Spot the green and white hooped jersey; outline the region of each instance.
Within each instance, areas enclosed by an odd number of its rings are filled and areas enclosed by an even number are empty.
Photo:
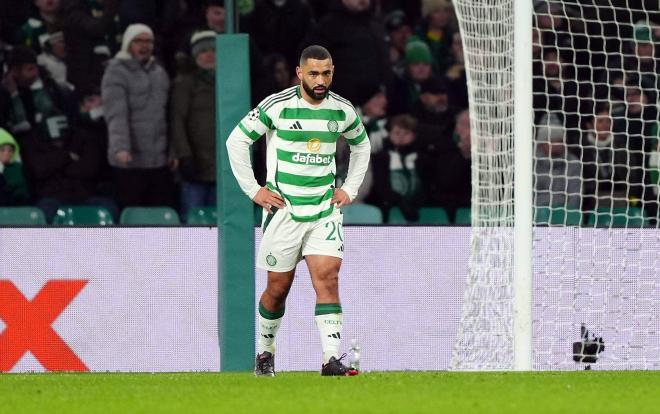
[[[351,103],[331,91],[320,105],[312,105],[303,99],[300,90],[300,86],[295,86],[268,97],[242,119],[238,127],[245,137],[253,142],[265,134],[267,141],[267,186],[282,195],[294,220],[301,222],[315,221],[331,214],[334,208],[331,202],[336,173],[335,162],[336,140],[343,135],[351,147],[357,145],[368,139],[364,126]]]

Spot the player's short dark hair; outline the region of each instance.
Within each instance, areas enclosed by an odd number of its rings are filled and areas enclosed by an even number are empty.
[[[301,67],[307,59],[324,60],[328,59],[332,60],[330,53],[325,47],[318,45],[312,45],[307,47],[302,51],[299,63]]]

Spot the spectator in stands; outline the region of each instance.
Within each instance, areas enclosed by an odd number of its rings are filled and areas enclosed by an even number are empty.
[[[382,85],[388,85],[391,73],[385,37],[385,30],[382,21],[373,14],[370,0],[340,0],[327,15],[320,20],[318,24],[309,34],[303,42],[303,47],[313,44],[323,45],[332,53],[334,66],[339,70],[334,74],[333,83],[333,90],[346,99],[357,104],[357,96],[362,89],[372,90]]]
[[[179,170],[182,176],[180,203],[182,216],[185,217],[190,208],[216,205],[215,130],[215,33],[211,31],[196,32],[191,39],[191,48],[198,69],[191,73],[180,75],[174,81],[172,90],[170,112],[170,124],[172,141],[175,156],[178,160]]]
[[[10,126],[12,132],[20,142],[24,135],[32,135],[45,140],[62,138],[70,132],[70,121],[75,115],[75,103],[71,91],[56,82],[45,74],[39,72],[36,56],[32,50],[24,46],[20,46],[13,49],[8,65],[8,70],[4,77],[3,86],[11,102],[7,109]]]
[[[96,179],[98,183],[97,195],[111,198],[115,196],[112,190],[112,170],[109,165],[107,157],[108,149],[108,129],[105,121],[103,105],[100,87],[94,90],[84,91],[78,91],[79,101],[79,115],[76,120],[74,126],[74,135],[78,140],[87,141],[94,141],[97,148],[102,155],[98,160],[99,166],[98,174]]]
[[[634,40],[631,47],[633,53],[625,57],[625,67],[627,70],[639,73],[641,86],[644,88],[645,94],[648,98],[650,103],[656,103],[658,100],[658,91],[660,88],[660,76],[657,75],[660,73],[660,65],[656,57],[655,46],[655,40],[650,23],[644,21],[638,21],[634,27]]]
[[[453,147],[453,144],[450,139],[454,125],[454,113],[449,101],[448,89],[445,79],[438,77],[432,77],[421,83],[419,99],[412,106],[411,115],[417,119],[418,123],[417,134],[420,140],[420,144],[431,151],[444,151]]]
[[[185,36],[176,56],[177,73],[181,73],[196,70],[196,63],[191,59],[190,46],[190,41],[194,32],[201,31],[210,30],[218,34],[225,33],[225,15],[224,0],[204,0],[202,25],[192,30]],[[263,65],[264,59],[259,49],[256,45],[253,38],[249,38],[249,42],[251,94],[252,101],[254,105],[267,96],[268,84],[268,79],[264,75],[265,70]]]
[[[224,0],[206,0],[205,4],[204,11],[206,26],[211,30],[217,33],[225,33],[225,21],[226,17],[225,13]]]
[[[372,153],[379,152],[383,147],[387,139],[388,133],[386,126],[387,122],[387,110],[388,104],[385,86],[381,86],[365,94],[368,98],[359,100],[365,102],[356,107],[357,112],[364,125],[369,137]]]
[[[83,0],[62,0],[61,25],[62,25],[67,52],[66,56],[67,80],[77,89],[87,90],[99,89],[104,69],[108,61],[118,46],[117,37],[117,0],[103,0],[103,2]]]
[[[606,105],[596,110],[596,114],[585,121],[580,149],[583,168],[584,198],[582,207],[584,211],[592,211],[599,207],[602,208],[619,207],[627,205],[628,195],[628,152],[626,148],[626,139],[625,135],[613,133],[613,124],[609,106]]]
[[[422,185],[421,174],[424,164],[425,154],[419,147],[416,138],[416,130],[417,122],[413,117],[407,114],[401,114],[391,118],[389,139],[382,150],[378,153],[373,155],[373,165],[374,176],[379,178],[374,181],[373,189],[374,193],[373,202],[383,210],[385,217],[389,217],[390,210],[395,207],[399,208],[407,220],[416,222],[419,218],[419,210],[426,196],[426,192]]]
[[[419,121],[440,126],[450,124],[449,129],[453,128],[454,113],[452,114],[454,108],[450,98],[447,79],[439,76],[434,76],[429,79],[420,85],[420,98],[413,106],[413,114]]]
[[[640,77],[631,75],[626,81],[623,89],[624,95],[624,102],[612,107],[613,127],[614,135],[623,134],[625,141],[621,143],[627,157],[624,164],[626,181],[629,186],[626,196],[628,201],[635,203],[640,200],[652,197],[644,186],[648,179],[645,170],[645,155],[654,149],[651,144],[655,143],[657,135],[657,126],[658,110],[656,104],[651,104],[644,88],[640,86]]]
[[[66,51],[63,34],[62,32],[55,32],[47,35],[42,48],[42,53],[37,56],[37,61],[39,65],[46,69],[53,79],[60,84],[67,84],[67,79],[66,72],[67,72],[65,60],[66,56]]]
[[[436,151],[431,154],[431,161],[423,171],[423,178],[427,192],[430,196],[430,204],[444,208],[448,213],[450,217],[455,217],[455,212],[457,208],[470,206],[471,200],[471,135],[469,109],[464,109],[455,116],[455,125],[450,147],[442,151]]]
[[[299,52],[298,47],[314,22],[311,8],[307,3],[300,0],[256,0],[254,10],[246,18],[246,24],[241,29],[250,33],[262,53],[266,55],[274,53],[280,53],[285,57],[289,67],[294,67],[298,65]]]
[[[168,164],[168,149],[166,111],[169,87],[169,80],[166,72],[153,58],[154,37],[150,27],[140,24],[129,25],[124,34],[121,49],[110,62],[103,78],[102,87],[102,96],[105,118],[108,125],[108,162],[114,169],[114,181],[118,201],[121,207],[132,206],[146,206],[173,205],[174,193],[173,181]]]
[[[389,58],[393,73],[400,77],[404,76],[406,66],[405,57],[405,51],[407,42],[412,35],[412,26],[409,19],[403,11],[398,9],[389,13],[385,18],[385,26],[387,31],[387,35],[389,51]]]
[[[572,209],[580,209],[581,203],[582,188],[581,165],[579,159],[566,150],[566,129],[560,114],[551,113],[541,118],[536,129],[536,153],[534,161],[535,199],[535,206],[559,206]]]
[[[468,102],[467,79],[461,33],[457,31],[452,34],[452,42],[450,48],[450,55],[447,60],[447,69],[444,75],[448,82],[448,93],[451,98],[453,108],[463,109],[468,107]]]
[[[375,154],[381,151],[387,139],[388,133],[386,128],[387,120],[386,115],[387,103],[387,99],[384,86],[373,91],[368,91],[369,98],[367,98],[365,103],[355,108],[362,122],[369,137],[371,147],[371,153]],[[335,158],[337,173],[337,186],[340,187],[348,172],[350,157],[350,152],[347,144],[345,140],[341,140],[337,142]],[[370,161],[369,166],[358,192],[358,196],[352,202],[368,202],[373,196],[372,191],[374,179],[372,159]]]
[[[291,86],[295,85],[298,80],[284,56],[278,53],[274,53],[266,56],[264,59],[264,68],[268,81],[266,82],[268,94],[275,93]]]
[[[388,109],[388,114],[393,115],[410,112],[414,104],[418,101],[422,84],[433,76],[431,52],[426,44],[415,37],[411,37],[406,46],[406,70],[403,77],[396,77],[388,97],[389,106]]]
[[[117,207],[113,200],[98,195],[99,178],[105,164],[104,143],[101,136],[90,134],[88,129],[83,128],[78,121],[70,133],[59,138],[43,139],[30,137],[24,141],[23,148],[29,173],[32,179],[37,206],[43,210],[48,221],[51,222],[56,213],[57,209],[63,205],[92,205],[105,207],[117,219]]]
[[[29,193],[27,181],[26,181],[21,160],[19,146],[13,137],[5,130],[0,127],[0,172],[3,182],[5,199],[2,205],[25,205],[29,200]]]
[[[34,0],[37,12],[26,21],[21,27],[20,31],[21,43],[30,48],[37,54],[41,53],[43,44],[48,33],[56,31],[57,19],[60,8],[60,0]]]
[[[155,54],[171,76],[175,74],[175,57],[181,36],[185,33],[180,26],[179,18],[183,11],[182,1],[177,0],[116,0],[120,3],[118,7],[119,29],[123,32],[128,25],[135,23],[141,23],[150,27],[155,34]]]
[[[565,62],[556,49],[549,48],[543,51],[543,63],[541,67],[542,73],[537,75],[542,81],[536,85],[541,89],[535,89],[534,100],[535,118],[538,122],[548,111],[553,112],[560,112],[565,114],[565,127],[571,130],[578,128],[579,122],[580,98],[578,94],[578,84],[575,78],[575,72],[573,66]]]
[[[453,32],[456,32],[456,24],[453,11],[453,7],[450,1],[446,0],[422,0],[422,12],[423,20],[422,25],[417,34],[419,38],[426,42],[430,49],[433,60],[433,66],[434,70],[440,73],[444,73],[447,68],[447,61]]]

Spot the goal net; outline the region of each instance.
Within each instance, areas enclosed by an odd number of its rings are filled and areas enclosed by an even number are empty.
[[[472,133],[472,252],[462,317],[450,367],[460,370],[489,370],[514,369],[519,335],[513,318],[530,315],[531,369],[581,369],[587,364],[595,369],[660,369],[660,230],[658,226],[658,105],[660,18],[656,3],[644,1],[544,0],[527,7],[514,0],[455,0],[466,60]],[[530,225],[534,224],[532,243],[514,243],[514,225],[525,218],[514,214],[514,194],[533,190]],[[532,49],[526,55],[515,50],[521,45],[516,13],[530,13],[533,28],[527,26]],[[520,181],[516,187],[514,173],[525,165],[523,157],[532,159],[530,189]],[[514,261],[526,255],[531,258],[531,274],[514,273]],[[515,136],[515,120],[528,119],[530,136]],[[516,106],[515,90],[530,94],[531,109]],[[515,291],[516,279],[531,277],[531,292]],[[531,293],[531,305],[525,309],[516,305],[516,295]],[[523,139],[533,144],[525,157],[513,156]],[[520,76],[514,69],[530,61],[530,73]],[[527,62],[516,60],[527,55]]]

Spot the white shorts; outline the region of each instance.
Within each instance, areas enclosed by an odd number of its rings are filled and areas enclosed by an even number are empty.
[[[297,222],[292,219],[287,208],[276,210],[273,215],[265,214],[262,224],[263,235],[257,258],[257,266],[267,271],[284,272],[292,270],[303,257],[309,255],[319,255],[343,258],[343,216],[339,209],[335,208],[329,216],[313,222]]]

